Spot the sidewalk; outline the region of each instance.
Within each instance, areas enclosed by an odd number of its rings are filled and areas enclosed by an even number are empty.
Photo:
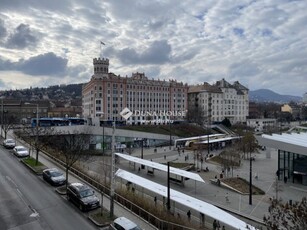
[[[175,184],[171,184],[171,188],[210,203],[239,216],[256,227],[263,220],[263,216],[268,213],[268,208],[270,204],[270,199],[276,197],[276,195],[284,201],[292,200],[294,202],[299,201],[306,195],[307,187],[289,182],[285,184],[283,181],[278,181],[278,191],[276,192],[276,174],[278,164],[277,160],[278,156],[276,150],[272,150],[271,154],[271,158],[267,158],[265,150],[254,154],[256,160],[252,162],[253,184],[263,190],[267,194],[263,195],[252,195],[252,205],[249,205],[249,195],[241,195],[228,189],[217,186],[210,183],[210,179],[214,179],[216,175],[219,176],[222,171],[222,166],[206,162],[203,162],[202,169],[208,167],[209,172],[200,172],[199,175],[205,180],[206,184],[197,183],[197,189],[195,189],[195,182],[190,180],[186,182],[184,188]],[[154,148],[143,149],[143,153],[144,159],[148,159],[160,163],[166,163],[167,161],[184,162],[188,162],[194,164],[193,151],[188,151],[178,154],[177,150],[170,150],[167,146],[164,152],[164,148],[157,148],[157,153],[154,153]],[[233,170],[233,177],[239,176],[249,181],[249,160],[243,160],[242,165],[238,168]],[[141,170],[141,176],[159,183],[165,184],[166,175],[161,172],[155,172],[155,176],[148,176],[145,170]],[[139,149],[131,155],[140,157],[141,150]],[[220,150],[209,153],[219,154]],[[189,155],[189,159],[185,161],[186,155]],[[231,170],[228,176],[231,177]],[[198,162],[199,168],[201,163]],[[165,154],[166,159],[163,158]],[[257,180],[255,177],[257,174]],[[228,196],[228,202],[226,198]]]
[[[151,225],[147,222],[145,221],[141,218],[125,208],[123,206],[119,205],[115,202],[114,205],[114,215],[117,217],[125,216],[126,217],[139,225],[142,229],[147,230],[156,230],[156,228]],[[42,153],[40,151],[39,156],[39,161],[45,165],[49,168],[57,168],[64,172],[64,169],[60,166],[54,162]],[[103,205],[108,211],[110,208],[110,199],[105,194],[103,197]],[[71,173],[69,173],[69,182],[73,183],[74,182],[83,182],[82,180]],[[16,141],[16,145],[23,145],[27,147],[28,147],[25,143],[13,137]],[[98,197],[101,199],[100,195],[100,191],[96,190],[93,188]],[[35,153],[31,153],[31,157],[35,157]],[[10,136],[9,134],[10,138],[12,138],[11,134]],[[0,141],[2,141],[2,138],[0,138]]]

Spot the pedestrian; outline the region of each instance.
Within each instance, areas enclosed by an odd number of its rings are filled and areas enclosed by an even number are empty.
[[[189,222],[191,218],[191,211],[189,209],[187,213],[188,218]]]
[[[218,220],[217,222],[217,230],[221,229],[220,228],[220,224]]]
[[[155,195],[154,199],[155,205],[156,207],[157,201],[157,197]]]
[[[226,230],[224,224],[222,227],[222,230]]]
[[[287,183],[287,176],[285,176],[284,179],[284,183]]]
[[[164,155],[164,159],[166,159],[166,155]]]
[[[213,230],[216,230],[217,228],[217,221],[215,219],[213,222]]]

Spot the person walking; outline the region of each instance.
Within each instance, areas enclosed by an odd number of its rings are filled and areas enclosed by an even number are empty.
[[[216,230],[217,228],[217,221],[215,219],[213,222],[213,230]]]
[[[187,213],[188,218],[189,222],[191,218],[191,211],[189,209]]]
[[[221,229],[220,228],[220,224],[218,220],[217,222],[217,230]]]

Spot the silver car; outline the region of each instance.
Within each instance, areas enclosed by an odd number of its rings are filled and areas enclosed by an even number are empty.
[[[3,145],[4,147],[9,149],[9,148],[13,149],[16,145],[15,141],[12,139],[6,139],[3,141]]]
[[[15,155],[18,157],[27,157],[29,156],[29,152],[28,149],[23,146],[15,146],[13,150]]]

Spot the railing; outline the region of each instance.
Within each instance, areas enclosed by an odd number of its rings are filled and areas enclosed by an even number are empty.
[[[115,192],[114,200],[115,198],[116,202],[120,204],[136,214],[137,215],[154,226],[159,229],[166,230],[192,230],[196,228],[191,228],[167,221],[161,219],[148,212],[142,208],[116,193]],[[89,176],[72,167],[70,171],[76,175],[81,178],[99,191],[102,191],[105,195],[109,196],[110,194],[110,189]],[[65,163],[59,159],[43,150],[42,152],[54,161],[61,165],[61,166],[65,167]]]

